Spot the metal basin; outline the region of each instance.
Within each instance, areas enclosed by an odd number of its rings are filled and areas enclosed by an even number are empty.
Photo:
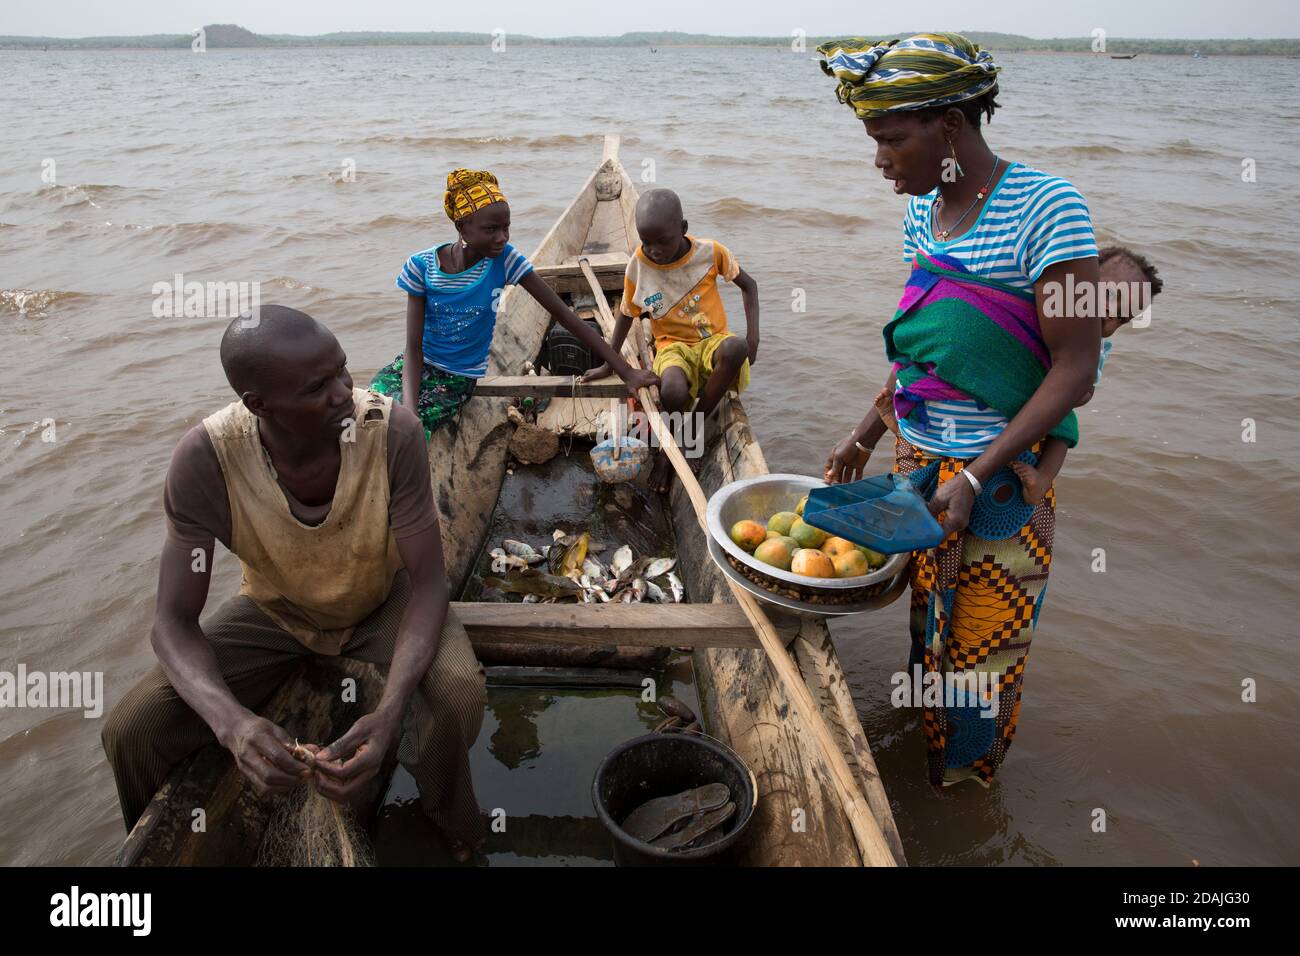
[[[874,586],[866,589],[870,596],[864,599],[840,603],[829,603],[800,599],[779,593],[769,584],[761,584],[747,577],[732,565],[717,542],[711,539],[708,543],[709,553],[723,574],[738,586],[746,590],[766,603],[781,608],[783,612],[807,619],[823,619],[827,617],[858,614],[886,607],[900,596],[908,584],[908,578],[906,565],[901,568],[895,578],[886,584]]]
[[[877,586],[882,590],[903,570],[909,558],[908,554],[890,555],[882,567],[867,574],[848,578],[826,578],[798,575],[758,561],[731,540],[728,532],[734,523],[744,518],[759,521],[778,511],[792,511],[799,500],[813,489],[827,486],[825,482],[816,478],[792,474],[769,474],[739,480],[719,488],[708,501],[707,522],[710,535],[724,554],[731,557],[757,575],[802,591],[823,592],[830,596]]]

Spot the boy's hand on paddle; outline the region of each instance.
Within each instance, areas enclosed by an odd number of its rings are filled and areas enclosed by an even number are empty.
[[[870,457],[870,451],[864,452],[857,448],[852,433],[834,447],[824,466],[824,480],[831,484],[855,481],[861,478],[864,469]]]
[[[325,796],[339,802],[348,802],[377,774],[397,734],[397,729],[390,720],[372,713],[359,718],[341,738],[316,753],[314,779],[317,790]]]
[[[647,389],[661,386],[660,378],[651,371],[634,367],[624,378],[630,396],[634,398],[638,397],[638,390],[643,388]]]
[[[579,381],[582,383],[586,383],[611,376],[613,373],[611,366],[607,363],[603,363],[589,370],[581,375]]]
[[[250,712],[247,716],[238,722],[233,729],[226,745],[234,757],[239,770],[251,783],[260,795],[286,793],[299,784],[310,772],[309,768],[292,756],[293,742],[286,732],[271,721]]]
[[[929,512],[937,518],[946,511],[941,523],[944,534],[949,535],[964,530],[968,525],[975,497],[974,488],[967,479],[955,475],[939,486],[928,504]]]

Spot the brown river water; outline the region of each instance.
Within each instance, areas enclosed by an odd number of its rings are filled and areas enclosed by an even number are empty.
[[[261,299],[307,309],[337,332],[361,381],[401,349],[403,297],[392,284],[405,255],[451,237],[439,193],[444,173],[457,164],[496,170],[512,203],[515,245],[531,251],[599,160],[602,133],[621,133],[626,167],[680,192],[694,233],[723,240],[760,284],[763,342],[746,403],[772,470],[819,474],[828,448],[858,419],[886,373],[880,335],[906,278],[898,253],[902,204],[872,168],[870,143],[807,53],[748,49],[662,49],[654,56],[613,49],[375,49],[217,52],[0,53],[0,489],[0,669],[101,671],[109,707],[154,661],[147,637],[162,529],[161,484],[172,447],[184,430],[231,399],[215,352],[224,318],[155,318],[153,284],[185,280],[261,283]],[[1053,579],[1028,666],[1018,739],[992,789],[929,790],[918,713],[889,706],[890,676],[907,662],[905,604],[835,623],[834,632],[912,864],[1294,864],[1300,861],[1296,624],[1297,428],[1296,188],[1300,181],[1296,60],[1004,55],[1002,107],[987,133],[995,152],[1074,180],[1089,200],[1100,240],[1125,242],[1152,257],[1167,283],[1147,329],[1122,329],[1061,478]],[[0,709],[0,864],[106,864],[123,834],[97,721],[73,711]],[[210,607],[237,587],[237,563],[220,557]],[[744,324],[738,295],[727,291],[734,326]],[[791,311],[795,288],[806,291],[807,312]],[[1257,701],[1242,701],[1244,680],[1256,682]],[[1106,832],[1093,831],[1096,808],[1106,811]]]

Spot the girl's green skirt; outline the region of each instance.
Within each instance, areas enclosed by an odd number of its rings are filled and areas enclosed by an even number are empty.
[[[423,365],[416,412],[424,427],[426,439],[441,426],[456,417],[461,407],[473,395],[476,379],[443,371],[426,362]],[[391,397],[401,403],[404,357],[400,355],[376,373],[369,386],[371,390]]]

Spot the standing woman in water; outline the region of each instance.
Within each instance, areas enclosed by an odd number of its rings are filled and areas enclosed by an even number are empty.
[[[1044,600],[1053,542],[1055,494],[1050,490],[1037,505],[1025,504],[1011,461],[1036,463],[1043,439],[1050,434],[1073,446],[1079,437],[1073,408],[1092,380],[1098,361],[1101,322],[1093,310],[1060,309],[1061,295],[1098,282],[1097,251],[1089,211],[1081,194],[1069,182],[996,155],[983,138],[981,122],[993,118],[999,68],[988,53],[958,34],[923,34],[901,41],[836,40],[819,46],[824,70],[838,80],[838,99],[852,108],[875,145],[875,164],[897,194],[910,196],[903,222],[903,259],[913,267],[897,311],[884,330],[886,357],[894,364],[885,390],[898,424],[894,470],[913,478],[949,535],[936,549],[912,555],[911,674],[943,675],[946,689],[957,672],[971,681],[951,699],[924,708],[930,782],[938,787],[972,779],[988,787],[1015,735],[1029,643]],[[874,406],[835,447],[825,463],[828,481],[856,480],[887,427]]]

